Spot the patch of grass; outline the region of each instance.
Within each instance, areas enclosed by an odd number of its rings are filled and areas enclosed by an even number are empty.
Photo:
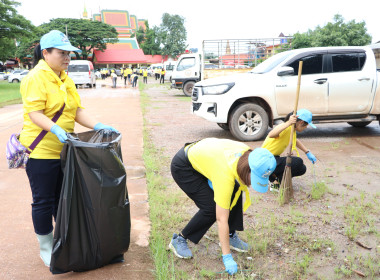
[[[200,272],[200,276],[205,279],[215,279],[216,277],[216,273],[208,270],[202,269]]]
[[[169,193],[167,190],[168,180],[161,176],[161,167],[168,164],[168,159],[162,156],[162,152],[155,147],[151,139],[149,131],[147,128],[147,122],[144,116],[144,129],[143,133],[144,143],[144,148],[143,157],[146,170],[147,182],[149,198],[150,212],[150,219],[152,223],[150,242],[150,248],[155,266],[155,273],[156,279],[188,279],[187,273],[176,269],[174,263],[174,258],[172,253],[166,250],[171,237],[172,227],[181,223],[184,219],[183,215],[184,211],[178,211],[174,206],[179,204],[180,198],[180,192],[171,190]],[[148,96],[141,90],[141,105],[143,113],[145,115],[149,101]],[[144,84],[139,83],[139,89],[145,89]]]
[[[362,191],[360,197],[355,197],[351,198],[347,204],[343,207],[344,217],[347,224],[345,232],[349,239],[354,240],[361,232],[368,231],[368,225],[371,233],[377,233],[376,227],[374,225],[374,219],[371,214],[371,213],[375,208],[371,202],[365,202],[365,195]]]
[[[3,107],[7,105],[23,103],[22,102],[20,91],[20,84],[18,83],[9,83],[6,81],[0,81],[0,107]]]
[[[330,191],[329,190],[327,186],[324,182],[316,182],[316,183],[312,185],[311,194],[311,198],[315,200],[317,200],[324,196],[326,192]]]
[[[295,278],[296,279],[304,279],[304,276],[307,275],[307,271],[312,261],[312,256],[311,256],[308,254],[305,255],[299,259],[298,258],[298,254],[296,257],[296,261],[294,265],[293,266],[293,270],[292,268]]]

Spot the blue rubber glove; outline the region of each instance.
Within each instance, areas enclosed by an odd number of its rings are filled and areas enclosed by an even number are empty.
[[[315,156],[309,151],[309,152],[306,153],[306,154],[308,158],[313,164],[316,163],[317,160]]]
[[[61,143],[66,143],[66,141],[68,138],[65,130],[64,130],[59,126],[56,124],[52,126],[50,131],[56,135]]]
[[[94,127],[94,129],[95,131],[103,129],[108,130],[115,131],[113,132],[119,133],[119,131],[112,127],[107,125],[105,125],[99,122],[100,123],[97,123]]]
[[[234,260],[231,254],[226,254],[228,255],[223,255],[223,262],[225,266],[226,270],[226,273],[227,271],[229,275],[233,275],[233,274],[237,273],[237,268],[238,270],[237,264]]]

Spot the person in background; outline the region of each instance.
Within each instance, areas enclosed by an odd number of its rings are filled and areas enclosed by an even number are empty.
[[[159,72],[160,74],[159,70],[160,72],[160,67],[159,69],[158,67],[154,69],[155,76],[155,80],[158,80],[160,75]]]
[[[124,82],[124,84],[126,87],[126,83],[128,78],[128,68],[125,68],[123,72]]]
[[[111,75],[113,86],[111,87],[116,88],[117,80],[117,76],[114,70],[111,71]]]
[[[143,69],[141,67],[139,70],[139,75],[142,76],[143,76]]]
[[[300,140],[296,138],[296,132],[300,133],[304,131],[309,124],[312,128],[316,128],[314,124],[312,124],[312,113],[306,109],[301,109],[297,111],[297,115],[293,115],[293,112],[289,113],[285,118],[285,122],[277,126],[269,132],[261,148],[267,148],[275,157],[277,163],[276,168],[270,178],[271,184],[271,191],[278,191],[280,186],[286,163],[286,156],[280,156],[290,144],[291,146],[290,139],[291,128],[294,123],[295,125],[295,130],[293,138],[294,145],[291,151],[295,150],[298,156],[292,156],[291,169],[292,177],[304,175],[306,171],[306,167],[299,155],[297,148],[304,152],[308,158],[313,164],[316,162],[316,158],[304,144]]]
[[[123,76],[124,70],[122,67],[120,70],[120,76],[122,81],[124,76],[124,74]]]
[[[193,257],[192,253],[187,244],[187,239],[197,244],[212,225],[217,222],[219,239],[222,252],[222,258],[227,272],[234,275],[237,271],[237,264],[232,257],[230,249],[240,252],[245,252],[249,251],[249,245],[240,239],[235,231],[243,231],[243,209],[247,210],[251,203],[248,186],[261,193],[267,192],[270,175],[276,167],[276,161],[271,153],[263,148],[250,149],[246,144],[228,139],[207,138],[197,142],[189,143],[179,150],[172,160],[171,165],[171,172],[174,180],[190,199],[194,201],[199,210],[182,230],[178,234],[174,233],[169,246],[176,256],[180,258],[188,259]],[[242,191],[245,195],[245,202],[243,207]]]
[[[26,166],[26,171],[30,184],[33,199],[32,208],[32,217],[34,229],[39,242],[40,256],[46,266],[50,265],[53,240],[53,227],[52,218],[56,219],[63,177],[60,156],[63,145],[67,139],[67,133],[73,133],[75,123],[94,130],[107,129],[117,132],[116,128],[100,123],[87,113],[81,105],[80,97],[72,80],[66,73],[70,60],[70,51],[81,51],[71,44],[65,34],[57,30],[53,30],[41,37],[40,42],[34,49],[34,67],[22,81],[20,88],[23,104],[23,127],[19,139],[23,146],[29,147],[43,129],[49,132],[45,136],[31,153]],[[51,120],[63,107],[63,113],[55,123]]]
[[[143,71],[143,81],[146,85],[147,83],[147,81],[148,71],[149,70],[145,69]]]
[[[162,84],[164,84],[164,80],[166,71],[165,72],[164,66],[160,71],[160,85],[162,81]]]
[[[131,76],[132,83],[132,87],[135,88],[137,85],[138,75],[135,73],[134,72]]]

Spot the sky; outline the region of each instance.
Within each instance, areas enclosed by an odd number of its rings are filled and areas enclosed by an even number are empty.
[[[346,1],[340,0],[319,0],[315,1],[301,0],[270,0],[266,1],[248,0],[234,0],[230,1],[210,0],[133,0],[17,0],[22,3],[17,9],[19,13],[29,20],[36,26],[46,22],[53,18],[80,18],[85,6],[89,15],[96,13],[103,9],[114,10],[127,10],[132,15],[136,15],[138,19],[148,20],[150,26],[160,26],[162,15],[166,13],[179,15],[185,18],[185,25],[187,32],[187,42],[189,48],[200,48],[203,40],[220,39],[249,39],[278,37],[281,32],[286,36],[299,32],[305,32],[318,26],[323,26],[332,21],[335,14],[341,14],[346,22],[352,20],[358,22],[365,21],[368,33],[372,36],[372,43],[380,42],[380,13],[375,4],[377,0]]]

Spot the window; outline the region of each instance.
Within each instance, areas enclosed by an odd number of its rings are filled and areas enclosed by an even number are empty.
[[[322,65],[323,55],[321,54],[314,54],[316,55],[311,55],[304,57],[292,62],[285,66],[291,66],[294,70],[294,75],[298,75],[299,61],[300,60],[304,61],[303,62],[302,71],[302,75],[313,74],[318,74],[322,73]]]
[[[177,71],[183,71],[192,67],[195,65],[195,58],[193,57],[189,57],[191,58],[183,58],[179,63],[177,67]]]
[[[333,72],[339,72],[356,71],[360,71],[361,69],[364,65],[366,58],[365,53],[349,53],[347,54],[332,54],[332,60]]]
[[[68,70],[68,72],[89,72],[89,66],[87,65],[79,65],[71,64],[73,65],[69,65]]]

